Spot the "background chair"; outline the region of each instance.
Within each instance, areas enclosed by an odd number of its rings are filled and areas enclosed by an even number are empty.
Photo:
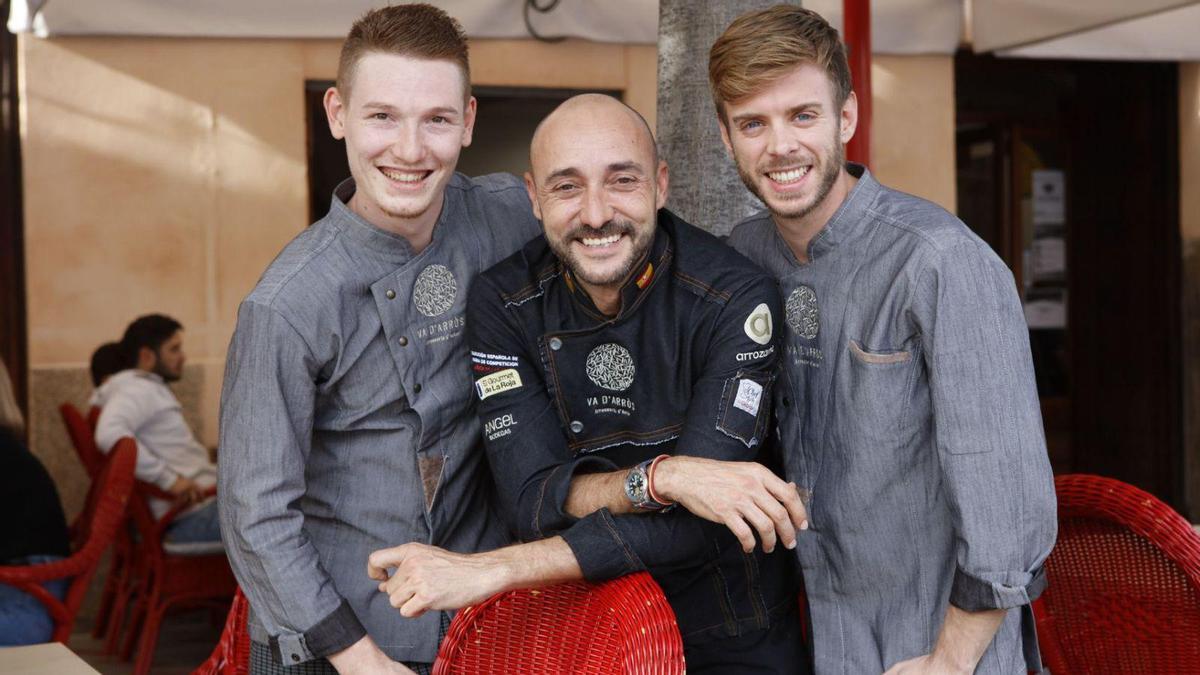
[[[135,594],[132,567],[133,542],[127,523],[122,523],[116,532],[104,587],[93,628],[93,637],[104,637],[104,653],[115,653],[126,611]],[[91,406],[86,417],[71,403],[65,402],[58,407],[69,438],[82,466],[94,483],[97,474],[107,458],[95,445],[94,432],[101,408]],[[76,538],[78,520],[72,525],[73,540]]]
[[[1091,475],[1066,475],[1057,477],[1059,538],[1045,565],[1049,585],[1034,607],[1043,656],[1053,675],[1123,673],[1200,673],[1200,537],[1186,520],[1150,494],[1120,481]]]
[[[132,492],[137,449],[133,439],[123,438],[114,447],[113,451],[101,467],[91,488],[80,525],[83,530],[83,545],[72,555],[64,560],[36,565],[0,567],[0,582],[16,587],[35,597],[45,605],[54,623],[53,639],[64,644],[69,640],[79,609],[105,549],[110,545],[118,528],[124,519],[125,510]],[[40,585],[50,580],[72,578],[65,599],[61,601]]]
[[[149,502],[150,498],[175,499],[172,495],[149,483],[136,481],[129,509],[131,519],[139,536],[134,555],[136,590],[128,633],[121,651],[122,658],[130,658],[136,641],[137,653],[134,669],[135,675],[144,675],[150,672],[161,622],[170,609],[205,605],[227,608],[237,589],[237,584],[219,541],[206,551],[197,551],[193,545],[187,545],[187,552],[182,552],[164,541],[166,531],[175,518],[187,508],[187,504],[176,504],[159,519],[153,517]],[[216,494],[211,488],[204,496]]]
[[[644,571],[597,585],[581,582],[569,583],[538,590],[520,590],[497,595],[456,615],[442,644],[433,671],[435,675],[465,673],[569,673],[593,675],[621,673],[648,675],[683,674],[684,666],[682,644],[673,613],[658,585]]]

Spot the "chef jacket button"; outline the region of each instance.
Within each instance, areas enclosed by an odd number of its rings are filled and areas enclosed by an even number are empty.
[[[791,407],[791,403],[790,398],[786,397],[784,397],[782,401],[785,408],[789,408]]]
[[[406,336],[401,336],[398,338],[398,342],[400,346],[407,346],[409,341],[408,340]]]
[[[583,431],[583,425],[581,421],[575,420],[570,423],[570,428],[571,432],[577,434]]]
[[[557,351],[562,348],[562,342],[560,338],[555,337],[550,339],[549,345],[552,350]]]
[[[294,653],[290,655],[293,662],[299,662],[301,657],[297,654]]]
[[[414,384],[412,389],[414,393],[420,393],[422,389],[422,387],[420,383],[415,383],[417,384]]]
[[[385,294],[386,298],[390,300],[395,298],[396,297],[396,293],[393,289],[388,289]]]

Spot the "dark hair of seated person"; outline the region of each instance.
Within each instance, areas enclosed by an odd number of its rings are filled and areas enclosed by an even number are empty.
[[[108,377],[133,366],[126,352],[118,342],[107,342],[96,349],[90,359],[90,374],[94,386],[99,387]]]

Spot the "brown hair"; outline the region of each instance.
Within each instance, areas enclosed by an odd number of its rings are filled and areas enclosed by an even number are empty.
[[[424,3],[389,6],[370,11],[354,23],[342,46],[339,62],[336,85],[343,98],[348,99],[350,85],[358,62],[368,53],[377,52],[424,59],[447,60],[455,63],[461,69],[465,90],[464,98],[470,97],[470,74],[467,37],[460,23],[440,9]]]
[[[835,104],[840,109],[852,90],[851,76],[844,47],[837,31],[816,12],[793,5],[777,5],[767,9],[746,13],[735,19],[715,42],[710,50],[709,69],[710,86],[719,117],[725,119],[724,102],[737,100],[756,93],[775,80],[804,63],[811,63],[825,70],[835,90]]]

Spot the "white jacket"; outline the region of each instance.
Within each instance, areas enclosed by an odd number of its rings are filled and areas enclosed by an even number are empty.
[[[138,479],[168,489],[180,476],[188,478],[204,489],[216,484],[216,465],[210,461],[207,449],[198,442],[184,419],[179,401],[159,375],[136,369],[128,369],[115,374],[96,391],[93,402],[102,408],[95,432],[95,441],[100,450],[107,454],[120,438],[130,436],[136,440],[138,449],[135,473]],[[170,503],[153,499],[152,508],[157,518],[168,509]]]

